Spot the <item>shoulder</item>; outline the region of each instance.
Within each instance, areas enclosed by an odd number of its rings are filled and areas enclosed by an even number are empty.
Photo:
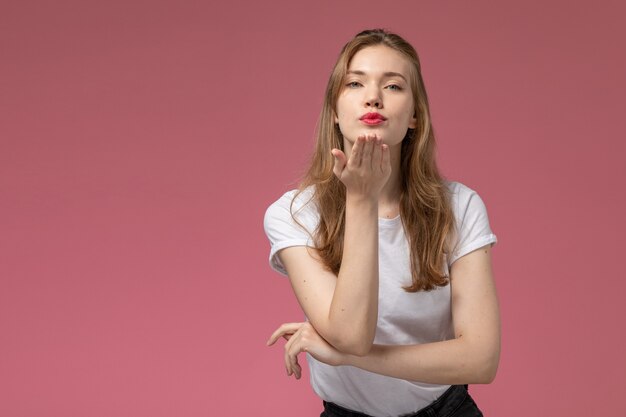
[[[286,275],[286,270],[277,254],[282,249],[293,246],[309,246],[314,247],[314,241],[313,236],[319,222],[319,215],[313,200],[314,195],[312,187],[301,191],[292,190],[285,193],[267,208],[264,217],[264,230],[271,244],[270,257],[270,265],[277,271]]]
[[[455,217],[456,225],[454,236],[455,240],[453,252],[449,263],[450,265],[461,256],[487,244],[495,244],[497,241],[496,235],[492,232],[486,207],[478,192],[462,183],[454,181],[446,181],[450,194],[451,208]]]
[[[460,182],[456,181],[448,181],[444,181],[444,182],[448,189],[453,206],[461,203],[465,203],[475,195],[478,195],[475,190]]]
[[[458,219],[462,219],[468,212],[485,211],[486,209],[483,200],[477,191],[458,181],[445,181],[449,192],[451,207],[455,215]]]
[[[295,231],[300,230],[311,234],[319,221],[319,216],[316,205],[313,200],[314,195],[314,191],[313,187],[308,187],[300,192],[297,190],[291,190],[286,192],[270,205],[266,210],[264,217],[264,226],[267,233],[277,229],[283,230],[290,229]]]
[[[297,189],[291,190],[286,192],[275,201],[266,209],[265,218],[284,215],[285,211],[299,217],[315,214],[316,210],[316,206],[313,200],[314,194],[314,190],[312,186],[300,191]]]

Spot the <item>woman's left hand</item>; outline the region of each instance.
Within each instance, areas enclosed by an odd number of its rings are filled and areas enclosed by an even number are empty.
[[[309,353],[317,360],[332,366],[337,366],[343,364],[344,355],[323,339],[309,322],[303,322],[301,323],[286,323],[282,325],[272,334],[267,343],[268,346],[272,345],[282,336],[288,341],[285,345],[285,364],[288,375],[295,374],[296,379],[300,379],[301,375],[301,368],[298,362],[297,355],[301,352],[305,352]]]

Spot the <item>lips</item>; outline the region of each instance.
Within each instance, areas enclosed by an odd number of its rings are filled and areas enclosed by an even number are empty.
[[[361,116],[360,120],[365,121],[382,121],[386,120],[386,118],[380,114],[375,112],[369,112],[371,113],[367,113],[362,116]]]
[[[386,119],[385,117],[378,113],[374,112],[370,112],[365,114],[360,118],[361,122],[367,125],[377,125],[383,123]]]

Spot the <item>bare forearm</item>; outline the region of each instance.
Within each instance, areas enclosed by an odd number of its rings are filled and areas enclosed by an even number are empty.
[[[343,364],[357,367],[372,372],[401,379],[437,384],[465,384],[490,383],[494,379],[498,362],[499,350],[491,353],[484,349],[472,348],[468,341],[458,338],[445,341],[414,345],[373,345],[367,356],[344,355]]]
[[[376,199],[356,196],[348,194],[346,200],[346,218],[343,253],[342,261],[329,313],[329,322],[332,323],[334,338],[333,343],[339,350],[356,351],[362,354],[367,353],[373,341],[376,329],[378,306],[378,289],[379,285],[378,268],[378,203]]]

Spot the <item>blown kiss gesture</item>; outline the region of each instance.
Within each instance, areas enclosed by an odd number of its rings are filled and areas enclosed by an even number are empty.
[[[366,197],[377,198],[383,187],[389,178],[391,173],[390,153],[388,145],[382,143],[382,139],[376,135],[360,135],[354,143],[348,158],[340,149],[332,149],[331,152],[335,160],[333,172],[337,177],[346,187],[346,192],[357,194]]]

